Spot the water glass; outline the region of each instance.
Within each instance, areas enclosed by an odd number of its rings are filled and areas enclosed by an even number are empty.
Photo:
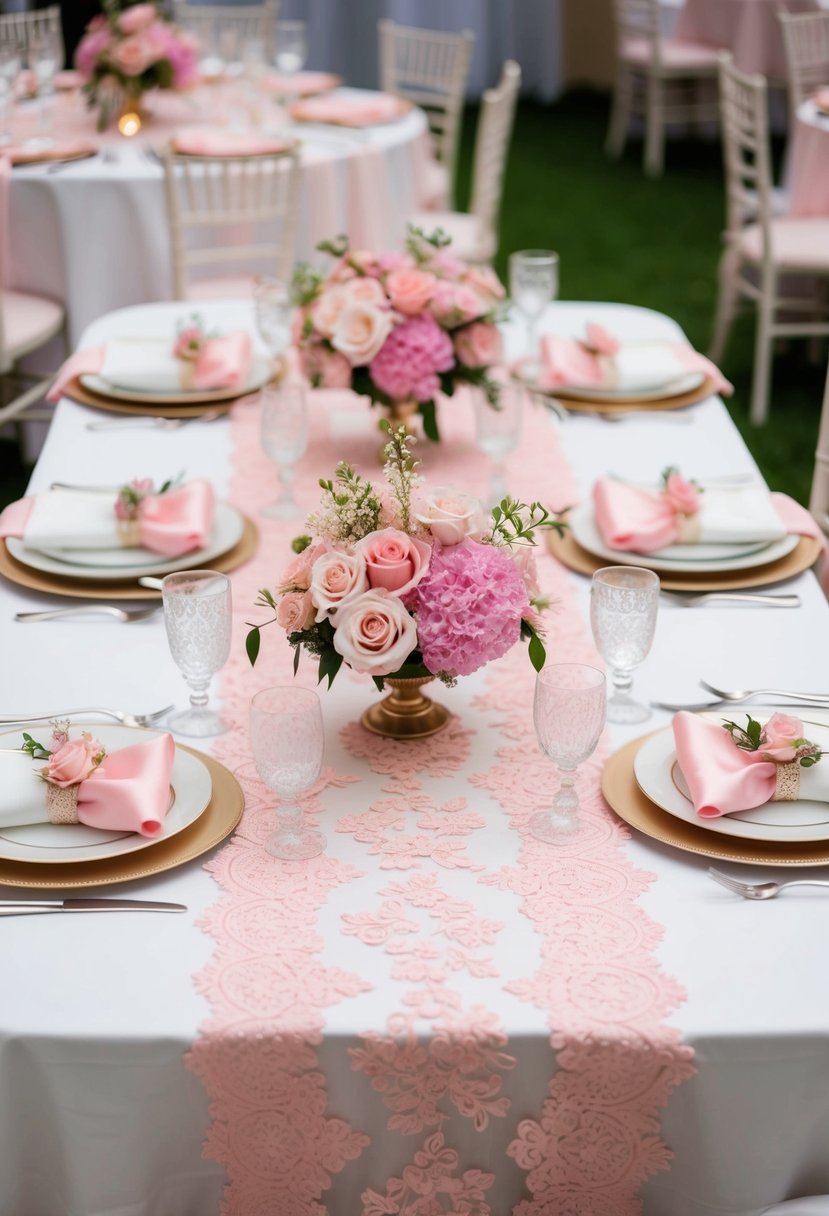
[[[11,139],[9,121],[14,101],[14,89],[21,67],[21,59],[20,52],[13,43],[2,43],[0,47],[0,143],[8,143]]]
[[[303,860],[319,855],[323,850],[326,841],[322,834],[304,826],[302,808],[295,802],[299,795],[316,781],[320,773],[324,750],[324,735],[320,701],[315,692],[292,685],[265,688],[252,698],[250,712],[250,734],[256,769],[262,781],[282,799],[284,804],[276,808],[277,830],[265,841],[265,848],[271,855],[286,860]]]
[[[660,585],[658,576],[652,571],[634,566],[616,566],[600,569],[593,574],[591,590],[591,627],[598,650],[610,668],[614,690],[607,707],[607,720],[613,723],[639,723],[650,717],[651,709],[631,698],[632,674],[649,653],[655,632]]]
[[[293,309],[288,286],[280,280],[266,276],[257,276],[254,286],[255,311],[258,330],[274,359],[282,359],[291,344],[291,328]]]
[[[479,447],[492,461],[491,483],[487,501],[488,506],[498,505],[507,494],[504,458],[516,448],[520,438],[524,395],[524,390],[518,385],[508,384],[499,386],[499,400],[497,409],[489,404],[483,392],[476,394],[475,401],[477,438]]]
[[[217,711],[208,709],[208,690],[211,678],[226,662],[230,652],[232,619],[230,581],[224,574],[207,570],[189,570],[168,575],[162,582],[162,596],[166,631],[172,656],[191,690],[190,708],[172,715],[168,721],[170,729],[187,736],[203,737],[222,734],[227,728]]]
[[[603,673],[589,665],[574,663],[546,665],[537,675],[534,700],[534,724],[539,745],[546,756],[556,764],[561,773],[560,787],[551,809],[537,812],[529,822],[530,831],[537,838],[551,844],[566,844],[572,841],[578,830],[579,800],[575,785],[576,770],[594,751],[605,723],[606,683]]]
[[[54,78],[61,65],[63,54],[62,44],[59,38],[54,32],[44,31],[32,37],[29,47],[29,65],[36,77],[40,111],[40,126],[42,135],[37,142],[39,146],[50,146],[53,141],[47,137],[52,118],[54,93]]]
[[[265,453],[277,463],[281,492],[276,501],[259,509],[264,517],[286,520],[297,517],[304,513],[293,497],[292,488],[295,462],[305,453],[308,435],[308,416],[305,387],[294,383],[286,383],[276,387],[263,389],[260,393],[260,430],[262,447]]]
[[[277,23],[276,40],[275,65],[280,72],[289,73],[299,72],[305,65],[307,54],[306,26],[304,21],[294,20],[282,20]]]
[[[559,277],[559,254],[548,250],[525,250],[512,253],[509,259],[509,274],[510,294],[512,301],[527,322],[527,359],[526,372],[532,377],[538,370],[538,359],[535,328],[547,305],[557,297]]]

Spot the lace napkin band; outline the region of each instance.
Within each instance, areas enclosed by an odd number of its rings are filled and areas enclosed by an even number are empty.
[[[46,787],[46,808],[49,822],[56,825],[71,824],[76,824],[80,822],[78,811],[78,785],[63,787],[47,782]]]
[[[800,797],[801,766],[799,760],[777,764],[775,778],[775,790],[770,801],[776,802],[785,801],[795,801]]]

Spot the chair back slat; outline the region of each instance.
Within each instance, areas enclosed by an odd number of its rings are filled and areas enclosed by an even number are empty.
[[[32,40],[43,35],[54,36],[62,40],[62,29],[60,17],[60,9],[57,4],[38,10],[0,15],[0,46],[11,45],[27,57]]]
[[[521,82],[521,69],[515,61],[507,61],[503,66],[501,78],[497,87],[486,91],[483,96],[476,138],[472,192],[470,210],[476,216],[487,231],[495,234],[502,195],[504,174]]]
[[[726,182],[727,210],[727,240],[737,241],[748,215],[761,227],[765,263],[769,265],[771,254],[772,189],[769,142],[766,80],[761,76],[744,74],[734,67],[730,56],[722,55],[720,59],[719,81],[721,122]]]
[[[778,15],[781,24],[786,62],[792,129],[796,112],[801,103],[805,100],[820,86],[829,86],[829,11],[810,12],[794,14],[781,11]]]
[[[262,40],[269,64],[273,59],[275,48],[276,28],[280,7],[280,0],[263,0],[259,4],[237,5],[190,4],[185,0],[173,0],[172,7],[175,22],[190,32],[198,39],[205,53],[212,52],[220,56],[225,34],[231,35],[240,60],[245,41],[256,39]]]
[[[659,0],[614,0],[614,9],[618,54],[622,59],[633,46],[644,44],[647,50],[647,61],[657,69],[661,62],[661,13]]]

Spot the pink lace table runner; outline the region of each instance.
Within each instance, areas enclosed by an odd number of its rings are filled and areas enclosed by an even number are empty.
[[[204,1150],[228,1172],[222,1212],[242,1216],[449,1216],[625,1216],[641,1211],[638,1192],[646,1177],[670,1163],[657,1121],[673,1087],[692,1074],[691,1053],[665,1019],[683,998],[682,988],[661,970],[654,952],[662,932],[636,901],[654,879],[627,860],[625,828],[608,811],[598,790],[603,751],[580,774],[585,833],[571,846],[552,849],[527,834],[528,817],[552,799],[556,773],[537,747],[532,722],[533,673],[522,645],[484,674],[437,694],[457,714],[447,730],[433,739],[402,744],[368,735],[357,718],[375,692],[371,683],[342,672],[332,693],[322,692],[330,766],[304,800],[305,813],[327,834],[327,852],[311,862],[281,863],[262,849],[276,801],[251,771],[247,734],[248,700],[259,687],[290,680],[292,652],[273,627],[253,673],[244,654],[245,621],[260,619],[252,606],[258,586],[273,584],[297,528],[260,521],[262,541],[257,558],[234,576],[235,641],[221,691],[233,729],[214,750],[243,779],[247,806],[237,836],[206,864],[223,892],[202,921],[215,944],[211,961],[195,979],[212,1010],[187,1059],[209,1090],[212,1123]],[[366,424],[367,407],[342,394],[315,394],[310,448],[297,473],[298,498],[310,510],[317,502],[317,479],[346,457],[369,475],[377,469],[378,436]],[[574,486],[556,434],[544,414],[528,410],[522,443],[509,462],[511,490],[556,508],[574,500]],[[440,414],[444,445],[418,447],[429,479],[484,492],[489,467],[474,447],[470,403],[458,400]],[[234,504],[252,516],[274,490],[274,468],[259,451],[257,411],[244,405],[234,413]],[[556,601],[548,625],[549,659],[597,661],[565,573],[540,553],[541,583]],[[315,673],[304,659],[298,679],[313,687]]]

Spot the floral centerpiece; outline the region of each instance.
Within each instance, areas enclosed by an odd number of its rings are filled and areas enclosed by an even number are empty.
[[[459,383],[479,387],[493,406],[497,404],[497,386],[489,371],[502,357],[502,342],[495,321],[505,295],[503,287],[491,268],[465,264],[448,250],[449,238],[439,230],[430,235],[411,227],[404,251],[381,253],[349,250],[347,237],[317,246],[338,259],[333,271],[326,277],[304,264],[298,268],[294,278],[294,301],[297,306],[294,335],[302,368],[315,388],[350,388],[386,409],[398,422],[419,411],[426,435],[435,441],[439,438],[435,400],[438,391],[451,397]]]
[[[548,604],[539,589],[532,550],[535,528],[564,527],[540,503],[523,504],[507,497],[486,518],[476,499],[446,487],[427,489],[419,476],[404,426],[393,429],[385,419],[381,424],[388,434],[383,486],[376,487],[342,462],[332,480],[321,480],[321,508],[306,521],[312,535],[298,538],[293,546],[297,556],[284,571],[275,592],[261,590],[256,603],[275,613],[265,624],[279,623],[295,651],[294,672],[304,649],[318,660],[320,680],[327,678],[330,686],[343,663],[355,671],[370,674],[381,691],[388,681],[393,694],[363,714],[363,724],[373,731],[395,737],[421,737],[438,731],[448,721],[448,711],[424,697],[421,686],[436,678],[449,685],[505,654],[522,637],[529,641],[529,658],[538,671],[546,661],[540,613]],[[246,640],[249,659],[254,664],[259,652],[262,626],[253,624]]]
[[[84,88],[90,104],[98,106],[98,129],[103,131],[115,114],[126,108],[137,109],[145,91],[156,88],[178,90],[191,86],[198,78],[198,42],[163,19],[155,3],[122,4],[120,0],[104,0],[104,13],[92,19],[76,51],[75,66],[85,81]]]

